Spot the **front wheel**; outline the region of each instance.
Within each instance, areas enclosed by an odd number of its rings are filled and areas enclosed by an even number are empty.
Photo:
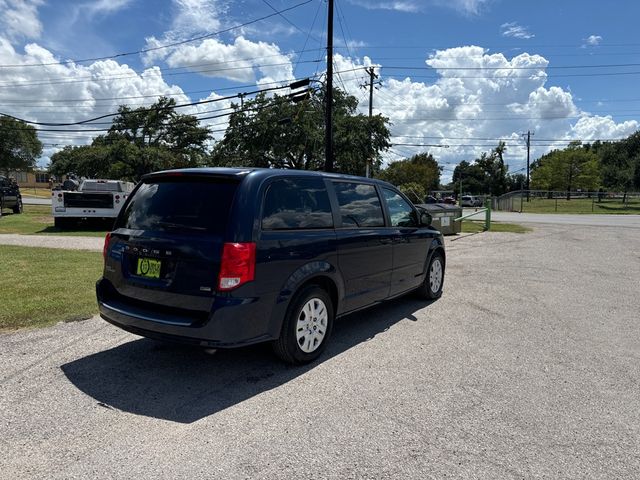
[[[425,279],[422,286],[419,288],[418,293],[424,298],[432,300],[437,299],[441,297],[444,283],[445,264],[443,255],[439,252],[435,252],[432,256],[429,263]]]
[[[298,293],[291,302],[285,317],[280,338],[273,342],[273,348],[276,355],[286,362],[296,364],[308,363],[316,359],[321,355],[325,348],[332,330],[334,315],[332,301],[326,291],[316,286],[309,286]]]
[[[19,198],[16,203],[16,205],[12,208],[14,214],[19,214],[23,213],[23,204],[21,199]]]

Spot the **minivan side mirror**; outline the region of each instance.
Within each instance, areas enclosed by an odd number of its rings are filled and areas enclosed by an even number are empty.
[[[420,226],[431,226],[433,220],[431,215],[425,210],[418,208],[419,222]]]

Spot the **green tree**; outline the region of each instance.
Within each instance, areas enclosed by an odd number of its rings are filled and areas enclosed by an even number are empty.
[[[21,171],[30,170],[35,167],[37,159],[42,153],[42,144],[39,140],[35,128],[19,120],[4,116],[0,116],[0,171],[7,174],[12,171]]]
[[[497,196],[504,194],[508,191],[507,168],[504,162],[504,154],[507,148],[505,143],[501,141],[490,153],[484,152],[472,163],[464,161],[454,168],[453,181],[450,187],[458,191],[461,179],[462,181],[463,191],[472,194],[489,194]]]
[[[162,97],[153,106],[135,109],[121,106],[107,134],[94,139],[90,146],[68,147],[53,155],[49,171],[55,175],[72,174],[95,178],[113,178],[137,181],[143,175],[157,170],[200,166],[206,163],[206,148],[210,135],[208,128],[200,126],[196,117],[175,112],[176,100]]]
[[[478,163],[472,163],[465,161],[461,161],[454,169],[452,180],[451,189],[457,192],[460,191],[460,185],[462,182],[462,189],[463,193],[468,193],[474,195],[483,194],[487,193],[488,188],[487,184],[488,184],[486,173]]]
[[[52,155],[49,171],[54,175],[60,177],[64,175],[71,174],[92,178],[109,178],[111,165],[108,160],[109,151],[108,147],[99,145],[89,145],[77,147],[67,146],[61,150]]]
[[[514,191],[523,190],[526,186],[526,175],[521,173],[511,174],[507,175],[506,180],[506,192],[510,192]]]
[[[319,170],[323,168],[325,160],[324,137],[324,92],[320,90],[312,92],[306,100],[296,103],[286,96],[269,97],[263,94],[245,102],[243,108],[233,104],[234,110],[229,119],[229,126],[223,139],[215,145],[211,157],[211,164],[218,166],[243,166]],[[356,98],[336,89],[334,93],[334,167],[336,171],[349,174],[361,175],[365,173],[367,159],[373,159],[373,168],[376,172],[381,164],[381,153],[390,147],[389,138],[388,119],[378,115],[371,119],[356,112],[358,103]]]
[[[399,190],[407,196],[412,202],[417,203],[424,203],[425,198],[427,193],[422,184],[414,182],[411,182],[398,185]]]
[[[380,172],[378,176],[382,179],[398,186],[416,184],[420,186],[419,193],[420,191],[423,199],[427,192],[439,188],[441,169],[433,156],[429,153],[424,152],[413,156],[410,158],[393,162]]]
[[[583,148],[580,142],[572,142],[565,150],[554,150],[534,162],[531,174],[531,183],[533,188],[547,190],[558,190],[567,192],[567,199],[570,199],[572,191],[581,190],[592,192],[599,188],[600,180],[600,168],[598,156],[588,148]]]
[[[640,132],[636,132],[624,140],[617,142],[612,142],[604,143],[598,150],[602,174],[602,183],[605,188],[611,190],[620,190],[624,192],[626,202],[626,193],[631,190],[640,190]]]

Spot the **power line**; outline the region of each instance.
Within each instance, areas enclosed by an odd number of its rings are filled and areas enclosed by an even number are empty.
[[[56,81],[46,80],[34,82],[6,83],[0,84],[0,88],[10,88],[34,86],[78,83],[95,82],[103,82],[115,80],[120,80],[140,77],[138,72],[133,74],[95,77],[91,76],[66,80],[62,79]],[[195,71],[177,72],[169,73],[162,75],[162,70],[158,69],[159,76],[163,77],[198,74],[235,71],[241,70],[258,69],[267,67],[286,66],[290,65],[290,61],[270,64],[252,65],[237,67],[232,67],[217,69],[208,69]],[[299,63],[317,63],[317,60],[308,60]],[[153,69],[151,73],[156,73]],[[149,70],[145,73],[149,74]]]
[[[596,68],[619,68],[636,67],[640,66],[640,63],[625,63],[623,64],[605,64],[583,65],[574,65],[556,66],[552,65],[524,67],[516,66],[490,67],[480,66],[459,67],[421,66],[384,66],[385,69],[419,70],[443,70],[448,71],[452,70],[456,71],[463,70],[474,70],[483,71],[487,70],[491,71],[510,70],[529,70],[552,69],[573,69]]]
[[[544,72],[540,75],[534,74],[527,76],[499,75],[490,76],[486,75],[482,76],[436,75],[411,75],[410,78],[422,78],[438,80],[441,79],[475,79],[498,80],[510,80],[540,78],[550,79],[557,78],[593,77],[623,76],[640,75],[640,71],[635,71],[631,72],[611,72],[593,73],[571,74],[565,74],[549,75]],[[390,78],[403,79],[408,77],[407,75],[385,75]],[[382,69],[387,68],[382,65]],[[539,70],[543,70],[541,67]]]
[[[209,89],[202,90],[186,91],[179,93],[167,93],[163,92],[151,94],[131,96],[115,97],[107,97],[84,99],[53,99],[47,101],[57,103],[66,102],[79,103],[95,101],[106,101],[126,99],[155,98],[163,96],[168,97],[205,93],[213,94],[215,90]],[[229,87],[215,89],[216,92],[235,90],[246,88],[254,88],[256,83],[252,84]],[[6,100],[2,99],[3,104],[9,104],[25,105],[18,102],[29,102],[33,100],[10,99]],[[275,85],[281,85],[283,81],[275,81],[271,82],[261,83],[262,86]],[[50,105],[34,104],[27,104],[30,106],[48,106]],[[295,78],[291,81],[301,80],[304,78]]]
[[[504,44],[500,45],[494,44],[484,45],[480,48],[488,49],[495,48],[497,49],[510,48],[582,48],[584,45],[576,44],[528,44],[525,45],[521,44]],[[367,45],[360,48],[383,49],[419,49],[423,50],[428,49],[434,50],[451,49],[451,45],[447,45],[443,44],[439,45]],[[605,48],[632,47],[640,46],[640,43],[620,43],[612,44],[602,43],[598,45],[599,49]]]
[[[640,63],[629,63],[629,64],[558,66],[516,67],[430,67],[382,65],[381,69],[394,70],[421,71],[425,70],[444,71],[490,71],[507,73],[511,71],[540,71],[548,78],[615,76],[639,75],[640,71],[626,72],[603,72],[597,73],[593,72],[570,74],[547,75],[544,70],[554,69],[607,68],[620,68],[640,66]],[[254,60],[262,57],[256,57],[252,59],[200,64],[194,64],[186,66],[162,68],[157,67],[150,72],[158,71],[164,77],[198,74],[217,73],[282,66],[288,66],[291,62],[266,64],[254,64],[235,67],[204,69],[198,67]],[[149,74],[149,69],[141,72],[135,72],[131,74],[109,75],[98,77],[90,76],[78,77],[69,79],[64,77],[52,78],[38,81],[1,83],[0,88],[7,88],[92,82],[100,82],[136,78],[144,73]],[[475,76],[461,75],[413,75],[412,78],[423,78],[488,79],[508,79],[531,78],[531,75],[525,76],[501,75],[479,75]],[[308,60],[304,61],[298,60],[296,66],[302,63],[318,63],[318,60]],[[405,78],[400,75],[386,75],[391,78]],[[345,73],[351,70],[336,72],[337,73]],[[192,71],[173,71],[189,69]]]
[[[37,66],[62,65],[72,63],[80,63],[111,59],[146,53],[177,46],[220,35],[241,28],[245,27],[287,12],[293,10],[310,3],[315,0],[305,0],[305,1],[284,9],[280,10],[268,15],[261,17],[214,32],[167,44],[129,52],[125,52],[107,56],[88,58],[83,59],[69,60],[61,62],[54,62],[31,64],[8,64],[0,65],[0,68],[28,67]]]
[[[509,117],[484,117],[480,116],[475,118],[459,118],[454,115],[446,118],[431,117],[415,118],[395,120],[394,123],[405,123],[431,121],[436,122],[467,122],[471,121],[475,122],[496,121],[507,121],[530,120],[571,120],[583,118],[587,118],[591,115],[586,114],[584,115],[556,116],[549,116],[521,117],[516,115]],[[638,116],[638,114],[620,114],[615,117],[622,117],[633,118]]]
[[[293,74],[295,75],[300,62],[302,60],[303,54],[305,50],[310,38],[312,38],[320,44],[320,48],[313,50],[316,51],[322,51],[321,45],[322,41],[312,36],[311,34],[316,23],[320,10],[321,10],[322,2],[318,2],[318,6],[315,13],[314,17],[308,32],[302,49],[294,66],[293,70]],[[317,66],[316,71],[317,73]]]
[[[453,79],[481,79],[498,80],[503,79],[507,80],[516,79],[530,79],[537,75],[521,76],[459,76],[449,75],[445,76],[439,75],[415,75],[411,78]],[[597,73],[571,74],[550,75],[544,74],[544,78],[584,77],[599,76],[632,75],[636,75],[640,74],[640,71],[636,72],[619,72]],[[367,67],[363,66],[347,70],[343,70],[339,73],[343,73],[359,71]],[[407,76],[393,75],[386,75],[387,77],[404,79]],[[383,70],[389,67],[381,66],[379,68]]]
[[[147,112],[152,112],[164,110],[172,110],[177,108],[181,108],[213,103],[236,98],[241,95],[251,95],[290,88],[290,84],[285,86],[273,87],[257,90],[250,92],[242,93],[229,96],[183,104],[169,105],[165,107],[155,107],[144,109],[139,109],[122,112],[115,112],[79,121],[62,123],[46,122],[40,122],[24,119],[11,115],[0,112],[0,115],[11,118],[31,125],[57,127],[65,126],[90,125],[99,120],[117,116]],[[218,117],[205,117],[198,120],[200,120]]]
[[[438,136],[434,136],[418,135],[414,136],[408,135],[392,135],[393,138],[418,138],[439,139],[450,140],[448,139],[459,140],[467,140],[490,141],[514,141],[520,139],[516,139],[507,137],[496,138],[478,137],[460,137]],[[585,139],[573,138],[551,139],[531,139],[532,142],[564,142],[579,141],[584,143],[598,140],[603,141],[619,141],[624,140],[624,138],[606,139]]]
[[[305,31],[290,20],[282,13],[284,12],[280,12],[274,7],[266,0],[262,0],[265,4],[275,12],[288,23],[303,34],[307,34]],[[317,41],[319,41],[318,39],[312,36],[311,37],[311,32],[310,30],[307,35]]]

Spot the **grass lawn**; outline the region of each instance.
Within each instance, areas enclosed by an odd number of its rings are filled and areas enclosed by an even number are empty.
[[[517,233],[519,234],[531,232],[533,229],[517,224],[493,222],[491,224],[491,232],[510,233]],[[484,231],[484,221],[480,222],[476,221],[463,221],[462,228],[462,233],[476,233]]]
[[[599,203],[596,198],[594,203],[593,199],[586,198],[574,199],[568,201],[564,199],[548,199],[532,198],[530,202],[523,201],[523,212],[528,213],[553,213],[576,214],[640,214],[640,200],[634,199],[625,205],[619,200],[614,200],[604,199]],[[514,200],[514,208],[519,209],[520,204],[519,200]]]
[[[54,224],[50,206],[30,205],[25,205],[23,214],[13,214],[8,210],[3,210],[3,214],[0,218],[0,234],[5,233],[26,234],[80,236],[85,236],[100,237],[104,236],[109,226],[102,223],[90,223],[79,224],[76,228],[61,230],[55,227]]]
[[[8,331],[21,328],[46,326],[62,321],[72,321],[89,318],[98,312],[95,295],[95,281],[100,277],[103,264],[101,253],[0,245],[0,323],[0,331]]]
[[[21,190],[21,194],[23,197],[40,198],[51,198],[52,194],[52,191],[48,189],[36,188],[37,189],[31,188],[26,188],[22,187]]]

